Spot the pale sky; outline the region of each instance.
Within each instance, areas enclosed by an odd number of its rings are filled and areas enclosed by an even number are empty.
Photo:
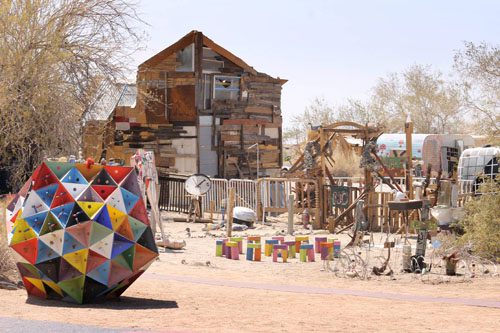
[[[439,1],[435,0],[391,1],[263,0],[141,0],[140,5],[140,16],[151,25],[145,29],[149,37],[146,50],[134,55],[136,66],[176,41],[192,30],[198,30],[242,59],[257,70],[273,76],[288,79],[282,91],[282,110],[286,127],[292,115],[301,113],[316,96],[324,96],[331,104],[339,104],[349,97],[364,99],[368,96],[377,79],[391,72],[399,72],[414,64],[429,64],[445,73],[451,70],[454,52],[462,47],[464,41],[498,44],[500,39],[500,1]]]

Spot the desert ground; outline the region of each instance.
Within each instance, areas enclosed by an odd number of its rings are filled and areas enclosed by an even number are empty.
[[[367,279],[338,277],[324,266],[317,253],[315,262],[304,263],[295,258],[286,263],[273,263],[270,257],[264,257],[262,262],[246,261],[243,254],[238,261],[215,256],[215,240],[225,235],[223,231],[206,232],[201,229],[206,225],[199,223],[171,222],[172,213],[163,213],[165,231],[173,238],[185,239],[187,244],[184,250],[174,251],[160,249],[160,258],[124,294],[120,300],[99,304],[81,305],[27,298],[25,290],[0,290],[2,304],[0,316],[0,330],[8,332],[26,331],[127,332],[283,332],[300,331],[323,332],[346,332],[364,330],[376,332],[398,331],[407,332],[435,331],[440,332],[470,331],[475,332],[497,332],[500,325],[500,279],[496,277],[479,277],[468,279],[461,277],[445,277],[432,274],[425,276],[402,273],[394,266],[395,276],[371,276]],[[235,232],[234,235],[259,235],[271,237],[286,229],[286,224],[278,220],[244,232]],[[373,238],[376,243],[385,236],[376,233]],[[296,226],[296,233],[308,233],[300,227]],[[349,237],[341,234],[340,239],[345,243]],[[189,238],[185,228],[191,229]],[[319,235],[323,231],[313,231]]]

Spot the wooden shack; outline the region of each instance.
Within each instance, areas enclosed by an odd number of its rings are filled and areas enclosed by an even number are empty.
[[[107,158],[128,159],[138,147],[154,151],[158,170],[168,173],[200,173],[227,178],[256,178],[258,168],[260,176],[272,176],[279,173],[282,163],[282,137],[281,88],[286,81],[257,71],[242,60],[198,31],[191,31],[181,39],[138,66],[136,86],[120,93],[115,93],[116,104],[98,120],[101,125],[105,124],[107,132],[97,137],[103,141],[101,148],[95,143],[97,136],[93,135],[94,130],[87,130],[83,145],[92,147],[83,150],[95,158],[100,158],[100,152],[105,151]],[[130,94],[135,91],[135,101],[131,103]],[[95,127],[96,119],[87,122]]]

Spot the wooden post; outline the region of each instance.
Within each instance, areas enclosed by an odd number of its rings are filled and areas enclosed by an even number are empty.
[[[293,221],[294,215],[294,195],[292,194],[290,194],[288,200],[288,233],[289,235],[293,235],[294,229]]]
[[[227,212],[228,216],[227,231],[227,237],[231,237],[232,235],[233,215],[234,202],[235,194],[235,189],[231,187],[229,190],[229,194]]]
[[[406,152],[407,158],[406,177],[405,182],[406,180],[406,191],[409,199],[413,199],[413,194],[412,175],[411,173],[413,168],[412,163],[412,141],[413,125],[410,114],[408,114],[405,125],[406,141]]]
[[[325,205],[323,186],[324,182],[325,172],[325,159],[323,151],[325,144],[325,136],[323,126],[321,126],[320,131],[320,163],[321,171],[319,176],[317,179],[317,184],[318,188],[316,189],[316,193],[319,198],[319,216],[315,216],[315,221],[314,226],[313,224],[314,229],[321,229],[324,223],[324,214],[326,206]]]

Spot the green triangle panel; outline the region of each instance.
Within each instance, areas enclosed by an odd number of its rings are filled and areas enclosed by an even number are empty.
[[[147,225],[146,225],[140,221],[130,216],[128,218],[129,224],[131,228],[134,235],[134,240],[137,241],[141,236],[146,229],[147,227]]]
[[[46,217],[43,225],[39,233],[40,236],[62,229],[62,227],[58,220],[53,214],[52,212],[49,212]]]
[[[82,303],[83,301],[83,297],[85,280],[85,276],[81,276],[71,279],[62,281],[58,283],[59,287],[68,295],[78,303]]]
[[[71,169],[73,168],[74,164],[70,163],[62,162],[54,162],[49,161],[45,162],[49,169],[60,179]]]

